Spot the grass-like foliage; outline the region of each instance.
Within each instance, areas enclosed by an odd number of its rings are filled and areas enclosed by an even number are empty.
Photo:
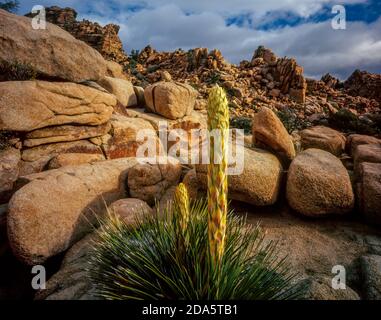
[[[291,282],[295,275],[290,270],[284,258],[279,258],[276,251],[276,243],[264,241],[264,234],[260,227],[247,224],[244,218],[229,213],[227,219],[225,250],[220,264],[213,266],[209,251],[208,234],[208,211],[206,202],[199,200],[190,205],[187,229],[182,228],[181,212],[179,206],[169,206],[165,214],[161,218],[157,215],[138,219],[136,227],[131,227],[114,217],[104,222],[99,230],[99,241],[96,241],[89,269],[92,281],[96,284],[99,296],[113,300],[224,300],[244,299],[249,300],[287,299],[296,297]]]
[[[37,71],[31,64],[15,61],[10,62],[4,61],[0,61],[0,81],[16,81],[35,80],[38,75]]]
[[[290,134],[295,130],[302,130],[310,126],[310,123],[300,118],[296,115],[295,111],[290,108],[284,108],[283,110],[279,111],[276,112],[276,113],[278,117],[281,121],[288,132]]]
[[[373,135],[381,133],[381,128],[380,123],[356,115],[349,110],[344,108],[333,114],[331,114],[329,118],[329,124],[333,127],[342,131],[347,132],[354,132],[362,134]]]
[[[231,118],[230,121],[230,127],[233,128],[240,129],[244,130],[245,134],[251,134],[252,128],[252,120],[251,118],[241,117],[237,117],[235,118]]]

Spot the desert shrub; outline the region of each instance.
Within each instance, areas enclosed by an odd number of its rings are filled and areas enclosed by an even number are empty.
[[[230,126],[233,128],[240,129],[244,130],[245,134],[251,134],[252,128],[252,120],[251,118],[241,117],[238,117],[230,119]]]
[[[125,65],[124,70],[125,72],[134,74],[136,72],[136,68],[138,63],[139,55],[139,50],[132,49],[130,54],[129,57],[128,63],[129,64]]]
[[[341,109],[333,115],[332,113],[329,119],[330,124],[331,124],[339,128],[353,128],[357,127],[358,123],[358,119],[356,115],[350,111],[346,109]]]
[[[31,64],[22,62],[14,61],[10,62],[6,61],[0,61],[0,80],[5,81],[18,81],[33,80],[37,78],[38,72]]]
[[[233,88],[226,88],[225,90],[228,96],[231,97],[236,97],[238,96],[237,91],[237,89]]]
[[[290,284],[294,276],[290,271],[285,259],[278,258],[275,242],[264,243],[264,234],[259,226],[248,225],[242,217],[235,216],[232,212],[228,214],[225,253],[219,267],[213,269],[209,253],[208,232],[208,210],[206,201],[196,201],[190,208],[188,223],[184,233],[180,231],[179,216],[181,215],[177,206],[169,206],[163,219],[156,215],[137,220],[137,228],[132,228],[116,218],[112,218],[102,226],[99,232],[100,240],[95,243],[89,270],[92,281],[96,284],[98,295],[106,299],[117,300],[131,299],[178,300],[262,299],[286,299],[295,297],[295,291]]]
[[[221,78],[221,76],[219,72],[214,71],[214,72],[211,73],[206,82],[211,85],[216,84],[218,84],[220,82]]]
[[[9,139],[10,137],[8,132],[4,131],[0,131],[0,150],[2,150],[6,149],[9,145]]]
[[[139,50],[133,49],[131,50],[130,59],[131,59],[135,61],[138,61],[139,55]]]
[[[0,131],[0,150],[2,150],[6,149],[11,146],[10,142],[9,142],[11,139],[16,138],[16,134],[14,132],[6,131]]]
[[[262,45],[261,45],[255,50],[254,56],[255,58],[262,57],[263,55],[263,51],[264,53],[265,47]]]
[[[349,110],[344,108],[333,114],[331,114],[329,118],[329,125],[339,130],[346,132],[354,132],[362,134],[368,134],[372,135],[381,133],[381,129],[378,123],[364,117],[359,117]]]
[[[276,112],[276,114],[283,124],[286,129],[290,134],[295,130],[300,130],[304,129],[310,125],[309,123],[299,118],[292,109],[288,108],[284,109]]]
[[[195,90],[199,91],[200,89],[200,84],[193,82],[192,82],[187,83],[195,89]]]
[[[147,73],[153,73],[160,69],[160,65],[151,65],[147,67]]]

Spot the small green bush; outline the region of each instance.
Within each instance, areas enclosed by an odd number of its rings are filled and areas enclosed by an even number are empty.
[[[245,134],[251,134],[252,130],[252,120],[251,118],[241,117],[238,117],[230,119],[230,125],[231,127],[236,129],[240,129],[244,130]]]
[[[329,125],[339,130],[346,132],[354,132],[362,134],[367,134],[372,135],[381,133],[381,129],[378,123],[373,121],[369,120],[362,119],[353,113],[349,110],[344,108],[333,114],[331,114],[329,120]]]
[[[10,62],[6,61],[0,61],[0,80],[7,81],[18,81],[33,80],[37,78],[38,72],[31,64],[15,61]]]
[[[0,131],[0,150],[3,150],[8,148],[9,146],[10,148],[10,142],[9,144],[10,139],[14,138],[14,134],[12,132],[6,131]]]
[[[276,114],[281,121],[288,132],[290,134],[295,130],[300,130],[304,129],[310,125],[309,123],[299,118],[292,109],[288,108],[284,109],[276,112]]]
[[[130,58],[131,59],[135,61],[138,61],[139,57],[139,52],[140,54],[139,50],[132,49],[131,51]]]
[[[263,51],[264,53],[265,47],[263,45],[259,45],[254,54],[254,58],[262,57],[263,55]]]
[[[219,72],[214,72],[216,71],[212,72],[206,82],[211,85],[218,84],[220,82],[221,78],[221,76]]]

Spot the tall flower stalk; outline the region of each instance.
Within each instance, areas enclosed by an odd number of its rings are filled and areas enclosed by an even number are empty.
[[[164,217],[159,214],[159,208],[156,215],[144,215],[133,228],[125,222],[108,219],[97,232],[98,238],[90,257],[90,278],[96,286],[96,294],[103,298],[114,300],[233,300],[241,299],[252,300],[291,299],[298,297],[298,290],[292,284],[295,276],[284,258],[279,259],[276,249],[276,243],[264,241],[264,236],[260,227],[247,224],[244,218],[234,215],[233,211],[227,212],[227,142],[229,122],[228,105],[224,91],[217,86],[209,95],[208,124],[212,137],[210,152],[211,162],[208,168],[208,200],[197,200],[190,203],[185,184],[180,184],[175,191],[174,204],[166,207]]]
[[[189,234],[188,230],[190,218],[190,205],[188,193],[186,186],[181,182],[176,188],[174,196],[174,203],[176,215],[175,219],[177,227],[177,237],[176,235],[178,250],[181,256],[181,260],[185,256],[185,252],[187,249],[189,242]]]
[[[207,110],[208,114],[208,128],[210,135],[210,162],[208,166],[208,232],[210,255],[214,264],[219,264],[223,255],[225,246],[227,211],[227,191],[228,187],[227,172],[228,161],[227,157],[228,145],[229,114],[228,107],[228,102],[224,90],[217,85],[210,91]]]
[[[179,215],[179,222],[180,228],[183,234],[185,234],[186,229],[188,225],[189,219],[189,212],[190,208],[188,192],[186,186],[182,183],[180,183],[177,187],[175,192],[174,199],[174,203],[177,208]]]

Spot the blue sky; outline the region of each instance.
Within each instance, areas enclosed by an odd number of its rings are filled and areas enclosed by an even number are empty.
[[[300,65],[304,67],[306,76],[318,78],[328,71],[344,80],[356,68],[364,69],[372,72],[381,73],[381,1],[373,0],[213,0],[149,0],[95,0],[78,2],[74,0],[21,0],[21,7],[19,13],[25,14],[36,4],[74,7],[79,13],[79,19],[85,18],[102,24],[116,23],[121,26],[120,35],[126,50],[141,49],[149,44],[159,50],[188,49],[198,47],[218,48],[230,62],[237,63],[243,59],[250,60],[254,51],[258,45],[264,45],[272,49],[277,55],[295,57]],[[347,25],[345,30],[334,30],[330,24],[335,14],[331,13],[333,5],[344,5],[346,11]]]

